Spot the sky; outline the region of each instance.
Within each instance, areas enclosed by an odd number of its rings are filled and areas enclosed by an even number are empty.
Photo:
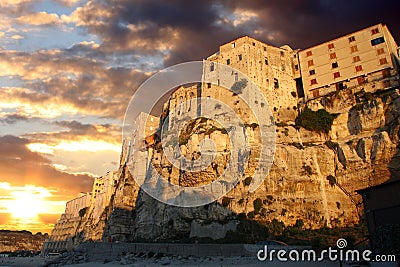
[[[174,64],[203,59],[217,51],[220,45],[244,35],[251,36],[271,45],[280,46],[287,44],[295,49],[303,49],[378,23],[385,23],[397,41],[400,42],[400,21],[398,17],[400,1],[345,0],[271,0],[265,1],[201,0],[53,0],[0,0],[0,229],[29,230],[33,232],[50,232],[53,225],[64,210],[66,202],[82,192],[90,191],[94,177],[101,176],[117,168],[121,146],[121,124],[130,98],[139,85],[157,71]]]

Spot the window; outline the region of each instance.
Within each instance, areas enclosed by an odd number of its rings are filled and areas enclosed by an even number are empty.
[[[264,61],[266,66],[267,64],[268,66],[268,59],[266,57]]]
[[[312,55],[312,51],[307,51],[306,54],[307,58],[308,57]]]
[[[360,57],[358,56],[354,56],[353,58],[353,62],[359,62],[360,61]]]
[[[211,88],[211,83],[207,83],[207,87],[210,88]]]
[[[362,77],[358,77],[357,80],[358,84],[360,85],[364,83],[365,81],[365,80],[364,76],[360,76]]]
[[[314,64],[313,60],[309,60],[308,63],[308,65],[309,67],[314,65]]]
[[[337,72],[333,73],[334,78],[339,78],[340,76],[340,72]]]
[[[235,43],[231,43],[231,48],[235,48]]]
[[[230,59],[227,59],[226,64],[229,65],[230,65]]]
[[[383,65],[388,63],[386,58],[381,58],[379,61],[381,66],[382,65]]]
[[[336,57],[336,53],[331,53],[330,56],[331,59],[335,59]]]
[[[280,56],[283,57],[284,56],[284,52],[282,51],[280,51]]]
[[[362,65],[359,65],[355,66],[355,71],[357,72],[362,71]]]
[[[378,56],[379,55],[384,54],[384,48],[379,48],[377,51]]]
[[[238,55],[238,60],[241,61],[242,59],[242,54]]]
[[[212,62],[210,66],[210,70],[211,72],[214,71],[214,63]]]
[[[310,70],[309,73],[309,75],[315,75],[315,70]]]
[[[390,70],[389,69],[385,69],[383,70],[382,71],[382,76],[385,78],[390,77]]]
[[[294,65],[295,71],[298,71],[299,70],[299,66],[296,64]]]
[[[317,80],[315,79],[311,79],[310,82],[311,85],[313,85],[317,84]]]
[[[318,97],[319,95],[319,90],[315,90],[311,91],[313,92],[313,97]]]
[[[263,47],[263,50],[266,51],[266,47]]]
[[[348,38],[349,42],[354,42],[355,41],[355,37],[353,36],[352,36]]]
[[[333,62],[332,64],[332,68],[337,68],[338,67],[338,63],[337,62]]]
[[[279,83],[278,79],[274,78],[274,88],[277,88],[275,89],[279,88]]]
[[[385,42],[384,37],[381,37],[371,40],[371,45],[374,46]]]
[[[375,29],[372,29],[371,34],[372,32],[372,35],[379,33],[379,29],[377,28],[373,28]]]
[[[351,53],[357,52],[358,51],[358,47],[355,45],[356,46],[351,46],[351,47],[350,50],[351,48]]]
[[[333,49],[334,48],[334,44],[332,43],[328,45],[328,49]]]

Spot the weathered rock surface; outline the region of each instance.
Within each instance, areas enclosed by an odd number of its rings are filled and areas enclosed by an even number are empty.
[[[100,217],[94,217],[92,207],[81,218],[74,240],[75,245],[84,240],[160,241],[184,240],[195,237],[217,239],[224,238],[228,232],[235,232],[239,217],[262,222],[277,219],[287,225],[293,225],[299,219],[305,223],[304,227],[313,228],[328,226],[342,226],[356,224],[362,211],[361,200],[355,190],[381,183],[399,174],[400,165],[398,148],[400,123],[400,106],[399,89],[389,91],[354,95],[350,90],[344,90],[312,101],[300,107],[303,111],[306,106],[314,110],[322,108],[333,114],[337,114],[330,131],[326,133],[319,133],[300,128],[292,122],[281,123],[276,126],[276,151],[273,164],[268,175],[261,186],[254,192],[249,192],[250,177],[258,161],[258,127],[248,118],[246,130],[250,145],[254,152],[246,166],[246,176],[225,196],[217,201],[200,207],[184,208],[167,205],[158,201],[141,191],[127,168],[122,165],[118,172],[119,180],[112,193],[112,197]],[[191,125],[191,129],[181,142],[180,148],[184,156],[191,158],[199,157],[198,145],[206,136],[217,144],[217,153],[213,163],[203,171],[195,173],[180,171],[168,162],[157,144],[148,148],[154,168],[165,179],[182,186],[196,186],[208,183],[216,179],[227,168],[230,148],[226,132],[219,130],[217,125],[199,119]]]
[[[356,224],[362,211],[361,200],[355,190],[378,184],[388,180],[392,175],[396,175],[399,168],[397,145],[399,128],[399,97],[398,90],[390,92],[378,92],[372,97],[363,95],[357,96],[348,91],[344,91],[316,100],[307,106],[317,109],[323,108],[332,113],[338,113],[330,132],[326,134],[296,128],[292,125],[278,125],[276,151],[273,165],[263,184],[253,193],[248,193],[248,186],[243,179],[224,199],[203,207],[191,208],[179,208],[168,206],[153,199],[143,193],[139,193],[134,222],[134,238],[149,240],[172,239],[197,235],[202,237],[208,232],[208,237],[215,239],[220,238],[212,229],[220,229],[219,233],[225,233],[226,226],[230,223],[235,222],[237,214],[245,214],[247,218],[262,221],[277,219],[288,225],[293,225],[299,218],[305,222],[305,227],[317,228],[325,226],[341,226]],[[199,180],[195,173],[169,173],[166,169],[170,167],[162,160],[162,155],[154,154],[153,161],[160,168],[162,173],[183,185]],[[182,150],[190,155],[204,136],[197,134],[184,145]],[[210,181],[217,178],[222,169],[210,168],[203,177]],[[209,137],[217,143],[226,143],[224,135],[216,131]],[[218,167],[224,167],[228,163],[224,157],[217,157]],[[256,164],[257,157],[250,159],[248,167]],[[256,207],[255,202],[258,198],[262,202],[261,207]],[[257,138],[249,142],[256,147]],[[257,129],[247,128],[248,131],[256,133]],[[199,230],[202,225],[204,231]]]
[[[48,234],[44,234],[40,233],[34,234],[28,231],[18,231],[4,230],[0,230],[0,252],[28,251],[40,251],[43,243],[48,236]]]

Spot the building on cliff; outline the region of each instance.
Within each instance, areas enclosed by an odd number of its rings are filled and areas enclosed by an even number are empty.
[[[303,84],[306,98],[310,99],[325,95],[332,92],[352,87],[357,87],[366,91],[373,92],[377,90],[382,90],[399,86],[399,53],[398,46],[386,25],[378,24],[356,32],[338,38],[303,50],[298,53]]]
[[[129,139],[123,140],[119,170],[95,180],[92,192],[68,202],[65,212],[55,226],[50,238],[42,248],[47,251],[69,249],[78,241],[89,240],[154,240],[162,238],[172,239],[168,234],[179,236],[192,236],[191,227],[205,234],[205,230],[199,229],[199,225],[208,225],[210,219],[220,222],[211,224],[214,229],[226,228],[223,224],[232,213],[265,220],[277,219],[287,224],[294,224],[298,218],[311,222],[306,227],[320,227],[334,225],[346,225],[358,222],[358,205],[354,190],[380,183],[390,178],[388,163],[396,152],[398,125],[397,91],[399,86],[399,50],[393,38],[385,25],[379,24],[368,28],[304,50],[294,50],[287,46],[273,47],[247,36],[239,38],[219,47],[219,51],[205,59],[204,75],[213,75],[213,83],[178,87],[164,106],[161,119],[142,113],[136,118],[137,132],[133,132]],[[157,166],[172,181],[186,181],[188,185],[193,185],[192,181],[188,181],[188,174],[168,165],[162,155],[153,145],[157,142],[155,132],[168,116],[170,121],[163,126],[171,129],[173,122],[189,115],[199,115],[198,97],[210,97],[230,101],[235,110],[245,110],[238,102],[237,96],[219,90],[219,79],[223,79],[215,62],[231,66],[249,77],[261,90],[267,100],[277,122],[284,122],[277,129],[277,147],[274,164],[264,184],[251,195],[246,195],[248,184],[240,183],[227,198],[226,205],[201,207],[193,211],[167,207],[162,203],[153,203],[149,196],[139,195],[137,185],[131,176],[147,171],[149,161],[142,162],[141,157],[148,159],[158,159]],[[317,133],[293,126],[300,107],[313,106],[338,114],[329,133]],[[218,141],[220,154],[219,163],[198,178],[213,178],[215,174],[223,172],[229,143],[214,128],[211,138]],[[195,138],[182,139],[182,150],[186,154],[195,154],[202,134],[199,130]],[[365,100],[354,93],[375,93],[387,89],[388,94],[373,101]],[[129,175],[125,172],[126,162],[133,162],[136,167]],[[240,74],[232,71],[230,79],[240,81]],[[262,206],[255,214],[255,201]],[[202,126],[200,122],[192,125],[198,130]],[[144,141],[136,136],[149,136]],[[131,146],[144,148],[134,151]],[[116,210],[123,217],[114,216]],[[253,145],[257,145],[257,139],[253,138]]]

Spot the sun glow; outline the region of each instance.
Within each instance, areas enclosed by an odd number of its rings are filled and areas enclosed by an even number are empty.
[[[30,223],[38,219],[39,214],[46,213],[60,212],[58,208],[54,209],[54,205],[47,199],[52,196],[51,191],[45,188],[32,185],[26,185],[22,187],[17,187],[11,186],[7,183],[1,183],[0,188],[3,189],[9,190],[9,196],[3,200],[1,204],[6,209],[2,212],[10,213],[12,218],[20,221],[20,223]]]

